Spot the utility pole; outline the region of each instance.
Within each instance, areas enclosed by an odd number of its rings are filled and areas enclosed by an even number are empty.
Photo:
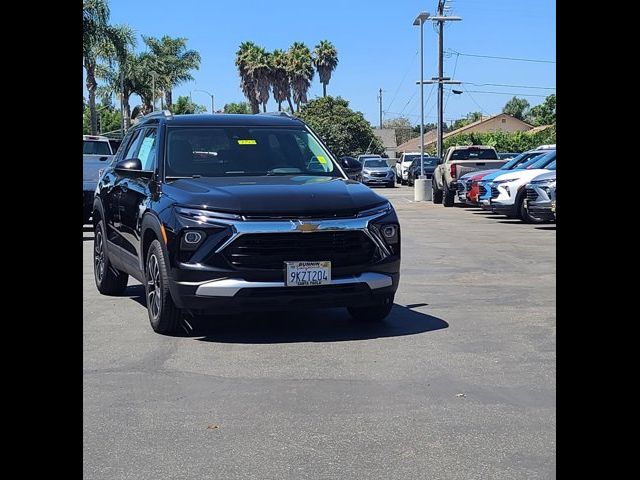
[[[437,134],[437,157],[443,158],[443,87],[444,83],[453,84],[458,84],[461,82],[452,81],[448,78],[443,78],[443,33],[445,21],[461,21],[462,17],[446,16],[444,14],[445,4],[447,0],[438,0],[437,15],[431,18],[431,20],[438,22],[438,73],[437,80],[438,86],[437,101],[438,111]]]
[[[442,152],[443,146],[443,85],[442,81],[438,81],[438,91],[437,100],[438,106],[437,145],[437,154],[438,158],[443,158]],[[438,78],[441,80],[443,76],[443,32],[444,22],[439,20],[438,43]],[[445,0],[439,0],[438,9],[438,15],[443,17]]]
[[[379,89],[379,94],[378,98],[379,102],[379,128],[382,129],[383,127],[383,105],[382,107],[383,97],[382,88]]]

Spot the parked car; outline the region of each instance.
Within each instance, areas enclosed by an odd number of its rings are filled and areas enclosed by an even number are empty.
[[[365,159],[363,163],[362,176],[362,182],[366,185],[384,185],[387,187],[395,187],[395,172],[393,168],[389,166],[386,160],[382,158],[372,158],[368,159]]]
[[[529,223],[537,223],[541,222],[524,209],[525,192],[524,187],[530,180],[539,175],[546,172],[551,168],[555,169],[556,152],[552,150],[529,167],[522,169],[516,169],[510,172],[505,173],[497,177],[489,184],[491,191],[491,196],[489,203],[492,211],[499,214],[503,214],[511,218],[520,218]]]
[[[123,294],[130,274],[144,285],[150,325],[157,332],[167,334],[179,331],[183,313],[243,312],[321,307],[346,307],[355,320],[380,321],[390,313],[398,285],[400,264],[400,224],[391,203],[364,185],[349,180],[336,160],[308,126],[297,118],[278,114],[238,115],[172,115],[168,112],[155,112],[146,116],[129,130],[113,162],[105,168],[98,183],[93,208],[95,285],[103,295]]]
[[[490,146],[461,146],[449,147],[444,157],[441,162],[434,171],[432,178],[432,197],[434,203],[441,203],[446,207],[451,207],[454,203],[455,190],[457,185],[457,179],[468,172],[482,170],[486,167],[500,168],[506,161],[500,160],[495,149]]]
[[[519,170],[526,169],[542,158],[546,155],[555,150],[537,148],[537,149],[525,152],[509,161],[502,167],[488,174],[477,180],[478,190],[476,204],[487,210],[491,210],[489,203],[491,196],[491,190],[488,184],[498,176],[503,174],[505,170]],[[471,187],[473,190],[473,183]]]
[[[555,161],[545,167],[550,171],[537,176],[528,183],[525,188],[525,194],[524,207],[529,215],[522,218],[526,221],[531,217],[539,219],[543,221],[550,221],[555,220],[555,204],[556,180]]]
[[[421,168],[420,157],[414,160],[408,170],[407,175],[407,185],[414,186],[416,179],[420,177],[421,172]],[[431,178],[438,163],[438,157],[433,157],[425,156],[424,159],[422,169],[427,180]]]
[[[340,164],[342,168],[350,179],[357,181],[361,181],[362,165],[356,158],[347,156],[339,158]]]
[[[99,171],[107,165],[113,158],[113,153],[111,145],[108,138],[103,136],[83,135],[83,224],[87,224],[91,216],[91,211],[93,203],[93,199],[98,179]]]
[[[499,152],[498,155],[500,159],[501,159],[507,160],[515,157],[520,154],[519,153],[515,153]]]
[[[501,174],[508,170],[513,170],[532,158],[537,157],[549,152],[549,150],[542,150],[536,149],[521,153],[506,163],[498,169],[484,170],[469,173],[462,176],[458,182],[457,191],[459,201],[467,204],[476,205],[479,203],[480,189],[480,185],[484,181],[488,181],[496,176]],[[490,174],[496,174],[492,178]]]
[[[407,153],[403,153],[396,163],[395,167],[396,181],[401,184],[406,185],[408,180],[408,171],[410,167],[415,160],[420,158],[420,152],[409,152]]]

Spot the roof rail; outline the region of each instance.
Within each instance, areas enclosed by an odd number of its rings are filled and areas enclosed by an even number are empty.
[[[162,116],[171,118],[174,115],[168,110],[159,110],[157,111],[153,111],[148,114],[147,114],[142,117],[143,121],[145,119],[158,117]]]
[[[256,114],[261,115],[281,116],[288,116],[286,117],[297,118],[285,111],[276,111],[274,112],[259,112]]]

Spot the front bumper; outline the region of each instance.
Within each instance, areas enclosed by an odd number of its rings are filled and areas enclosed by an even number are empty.
[[[397,217],[391,208],[362,217],[316,220],[307,223],[315,225],[316,233],[304,233],[299,220],[261,220],[251,221],[225,220],[217,218],[197,222],[198,215],[190,219],[177,216],[181,226],[168,232],[170,256],[169,286],[173,300],[177,307],[199,313],[252,311],[372,305],[383,304],[398,288],[400,264],[400,231]],[[326,253],[325,260],[337,259],[331,269],[331,284],[319,286],[286,286],[284,261],[322,260]],[[188,229],[202,230],[225,223],[233,236],[218,239],[215,233],[210,233],[200,248],[188,259],[180,260],[178,247],[182,232]],[[321,241],[315,235],[324,235],[323,231],[328,235],[343,235],[347,232],[357,232],[371,241],[357,250],[346,250],[350,262],[330,255],[347,255],[341,252],[341,239],[331,240],[337,243],[313,252],[302,247],[306,237],[310,242]],[[397,227],[397,243],[389,244],[384,241],[379,228],[390,223]],[[251,248],[265,248],[267,253],[251,253]],[[270,255],[277,255],[275,262],[263,263]],[[245,263],[250,256],[264,266],[257,266],[251,261]],[[370,257],[365,254],[355,261],[368,248],[372,248]],[[211,241],[211,248],[206,242]]]
[[[500,202],[493,198],[489,200],[490,204],[490,210],[495,213],[510,216],[516,215],[516,205],[511,203],[509,204]]]
[[[532,202],[525,200],[525,207],[529,213],[533,216],[541,219],[546,221],[550,221],[555,219],[553,204],[551,200],[546,201]]]

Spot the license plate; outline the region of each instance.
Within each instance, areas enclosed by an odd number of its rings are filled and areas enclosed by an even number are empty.
[[[331,284],[331,261],[297,261],[295,262],[285,262],[286,270],[286,286],[314,286]]]

